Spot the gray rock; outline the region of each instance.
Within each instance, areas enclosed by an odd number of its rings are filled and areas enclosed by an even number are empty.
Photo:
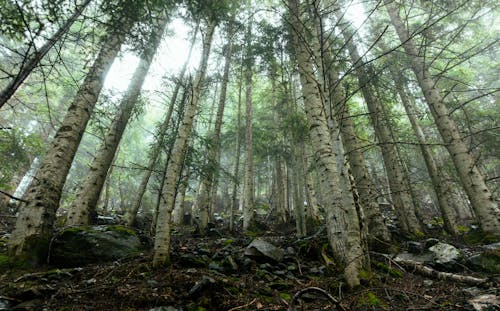
[[[456,263],[459,259],[461,255],[460,251],[452,245],[444,243],[439,242],[433,246],[428,249],[433,255],[433,261],[438,264],[444,265]]]
[[[133,230],[125,227],[112,225],[114,226],[91,226],[71,227],[67,228],[56,235],[51,245],[50,260],[50,264],[59,267],[77,267],[95,263],[108,262],[135,256],[141,254],[141,242]]]
[[[471,256],[465,262],[466,266],[470,268],[475,271],[491,273],[496,274],[500,274],[500,256],[497,252],[491,251],[485,251],[485,252]]]
[[[472,305],[474,309],[475,310],[480,311],[499,310],[500,306],[500,301],[496,295],[492,294],[484,294],[486,295],[481,295],[469,300],[468,299],[468,303]]]
[[[414,241],[409,241],[407,244],[408,252],[414,254],[418,254],[422,253],[424,249],[422,243],[421,243]]]
[[[245,250],[245,256],[252,257],[260,260],[267,261],[271,260],[277,262],[281,262],[284,256],[284,251],[280,248],[277,247],[272,244],[261,239],[255,239],[249,244]]]
[[[495,243],[486,245],[483,246],[483,248],[490,250],[500,250],[500,242]]]
[[[427,249],[439,243],[439,240],[435,238],[428,238],[430,239],[426,239],[424,243],[424,248]]]
[[[398,254],[395,259],[396,261],[401,260],[406,261],[406,260],[424,263],[432,263],[433,259],[433,254],[429,252],[428,252],[421,254],[411,254],[407,252],[403,252],[403,253]]]

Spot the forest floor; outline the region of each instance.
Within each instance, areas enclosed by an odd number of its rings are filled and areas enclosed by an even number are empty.
[[[294,295],[307,288],[316,287],[324,290],[336,299],[343,310],[474,310],[472,298],[480,296],[494,298],[499,289],[491,282],[484,286],[474,286],[452,281],[427,278],[399,266],[389,258],[376,253],[372,255],[372,271],[363,273],[362,286],[350,291],[343,282],[341,273],[331,259],[324,233],[299,240],[292,234],[280,235],[275,231],[263,231],[258,235],[286,251],[282,262],[256,261],[244,256],[245,247],[256,237],[245,235],[231,235],[226,232],[220,232],[208,237],[196,237],[187,229],[172,236],[172,266],[156,269],[151,266],[152,258],[150,251],[145,252],[138,257],[110,263],[85,266],[80,268],[58,269],[47,267],[29,271],[14,269],[0,270],[0,310],[178,310],[191,311],[214,310],[338,310],[334,303],[318,291],[304,292],[294,308],[289,307]],[[500,310],[495,307],[487,310]]]

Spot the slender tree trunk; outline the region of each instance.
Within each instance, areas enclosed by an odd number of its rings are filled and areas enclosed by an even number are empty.
[[[235,215],[235,211],[238,210],[238,206],[239,202],[238,198],[239,178],[240,163],[241,151],[241,141],[240,137],[241,123],[241,110],[243,79],[243,63],[240,70],[240,76],[238,80],[238,89],[237,112],[236,139],[236,143],[235,144],[236,148],[235,153],[235,164],[233,174],[233,186],[231,199],[232,201],[230,211],[229,228],[230,232],[234,230]]]
[[[340,184],[339,173],[336,166],[335,154],[331,142],[331,138],[324,109],[320,96],[320,92],[317,86],[316,79],[309,52],[309,48],[304,40],[305,31],[300,16],[298,0],[289,0],[288,2],[293,30],[294,43],[302,88],[302,92],[307,116],[309,124],[309,128],[314,157],[318,167],[321,185],[325,199],[325,207],[327,214],[328,237],[337,260],[344,265],[344,276],[349,286],[354,287],[359,285],[359,273],[363,266],[363,261],[365,256],[361,242],[361,236],[357,212],[352,206],[341,207],[342,194],[338,186]]]
[[[127,225],[131,227],[134,223],[138,212],[141,205],[142,199],[146,191],[148,183],[162,149],[167,131],[169,127],[177,98],[180,90],[184,82],[184,78],[192,53],[196,39],[199,26],[198,23],[195,28],[193,36],[191,40],[190,47],[186,60],[181,69],[173,92],[171,98],[168,110],[157,132],[157,140],[153,145],[145,171],[137,191],[137,196],[133,202],[131,209],[127,211],[126,216]]]
[[[345,97],[345,92],[342,88],[339,79],[338,66],[336,66],[332,52],[331,42],[328,35],[324,33],[323,20],[325,19],[320,14],[321,8],[314,6],[315,13],[315,17],[318,40],[314,40],[319,46],[315,49],[317,55],[319,70],[324,81],[325,94],[324,98],[328,100],[325,104],[325,109],[330,120],[329,124],[338,124],[340,139],[338,143],[343,148],[350,170],[344,172],[346,179],[352,174],[352,187],[357,191],[356,204],[360,205],[366,215],[364,227],[367,234],[368,242],[372,247],[377,249],[386,248],[390,243],[390,235],[379,208],[377,201],[377,196],[372,182],[369,176],[357,136],[352,121],[349,111],[349,107]],[[337,5],[328,1],[325,6]],[[332,127],[330,131],[335,132],[335,128]],[[335,133],[332,138],[335,139]]]
[[[207,26],[206,32],[203,44],[203,49],[200,67],[194,82],[191,98],[185,111],[182,123],[181,124],[173,147],[171,156],[168,164],[166,177],[164,186],[162,190],[162,202],[158,214],[158,218],[156,226],[156,234],[154,246],[153,266],[157,266],[170,263],[170,228],[171,214],[174,207],[175,194],[183,156],[188,143],[189,135],[191,131],[201,95],[202,91],[202,86],[206,73],[213,35],[216,24],[210,20]]]
[[[53,141],[44,159],[25,196],[25,200],[30,203],[24,204],[20,207],[15,229],[9,241],[10,253],[17,256],[22,255],[34,264],[41,263],[46,257],[49,242],[53,232],[53,226],[63,186],[85,129],[103,85],[105,77],[115,58],[125,37],[125,31],[108,36],[104,41],[100,51],[68,110],[61,126],[57,131]]]
[[[444,223],[444,227],[447,232],[453,235],[458,235],[456,215],[453,209],[454,201],[451,184],[443,178],[439,170],[430,146],[427,144],[427,140],[423,131],[418,122],[416,115],[415,105],[407,95],[404,85],[401,82],[405,80],[402,76],[397,74],[394,68],[390,68],[399,95],[411,124],[415,136],[420,145],[421,152],[425,162],[438,203]]]
[[[227,33],[228,37],[225,54],[225,62],[221,86],[219,101],[217,109],[216,118],[213,133],[211,133],[212,141],[212,145],[208,152],[208,162],[211,167],[202,180],[201,192],[198,196],[200,199],[198,203],[198,207],[200,212],[200,223],[199,227],[201,234],[205,234],[209,219],[209,210],[213,211],[215,207],[213,203],[216,196],[217,182],[218,174],[216,171],[220,161],[220,137],[224,112],[225,108],[227,88],[229,79],[230,67],[232,60],[232,53],[233,27],[232,23]],[[212,196],[210,192],[215,192]]]
[[[96,216],[96,206],[108,171],[113,159],[126,127],[131,117],[145,79],[168,22],[168,17],[164,15],[153,30],[142,57],[129,85],[128,89],[121,103],[118,113],[112,123],[94,159],[91,164],[90,169],[84,181],[77,191],[76,198],[69,211],[67,218],[67,225],[88,225],[95,221]]]
[[[352,41],[353,35],[350,26],[346,26],[342,31],[353,65],[357,68],[355,72],[363,97],[368,108],[374,129],[380,145],[388,179],[392,197],[397,215],[403,232],[412,235],[421,233],[422,229],[415,213],[415,210],[410,192],[408,181],[406,180],[396,147],[392,139],[392,135],[388,119],[384,112],[382,104],[374,94],[373,87],[369,79],[369,73],[362,64],[362,60],[358,53],[357,48]],[[339,15],[338,18],[343,17]]]
[[[52,35],[42,47],[33,54],[33,55],[23,62],[22,66],[17,74],[0,93],[0,108],[14,95],[17,90],[37,66],[39,63],[55,44],[68,32],[70,28],[82,13],[92,0],[85,0],[85,2],[80,5],[73,14],[58,31]]]
[[[411,64],[412,69],[416,76],[421,89],[448,151],[449,152],[459,176],[461,182],[474,210],[483,231],[491,234],[500,237],[500,210],[496,201],[492,193],[486,184],[484,176],[476,164],[475,160],[464,139],[460,136],[460,132],[436,85],[434,80],[425,63],[425,58],[421,55],[413,42],[410,38],[407,30],[399,14],[398,8],[390,1],[384,0],[389,15]]]
[[[306,186],[306,191],[308,206],[308,216],[315,224],[319,224],[320,219],[320,215],[318,202],[317,198],[311,169],[312,163],[311,159],[312,157],[311,151],[309,146],[305,146],[305,143],[303,147],[304,151],[305,170]]]
[[[245,66],[245,83],[246,87],[245,96],[246,107],[245,122],[245,189],[244,195],[245,197],[243,209],[243,230],[248,230],[253,223],[254,205],[254,183],[253,160],[253,156],[252,117],[252,78],[253,74],[252,67],[253,63],[252,38],[252,19],[250,19],[247,27],[246,40],[246,53]]]

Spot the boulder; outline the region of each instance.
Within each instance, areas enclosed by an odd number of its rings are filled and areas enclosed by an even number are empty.
[[[466,266],[475,271],[482,272],[497,274],[500,274],[500,251],[493,251],[489,250],[491,251],[486,251],[472,256],[468,258],[465,262]]]
[[[249,244],[245,250],[245,256],[254,258],[260,261],[265,261],[263,262],[270,261],[279,262],[283,260],[284,254],[283,250],[264,240],[260,239],[255,239]]]
[[[139,255],[141,251],[141,242],[134,231],[126,227],[114,225],[107,225],[105,226],[89,226],[69,227],[56,234],[51,244],[51,249],[49,257],[49,263],[57,267],[76,267],[90,264],[106,262],[122,259]]]
[[[454,265],[459,259],[461,255],[460,251],[452,245],[444,243],[439,242],[433,246],[428,249],[433,255],[433,259],[434,263],[441,265]]]

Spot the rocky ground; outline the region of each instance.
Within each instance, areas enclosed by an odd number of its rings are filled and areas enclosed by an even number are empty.
[[[372,270],[363,272],[362,287],[350,291],[342,281],[342,271],[334,263],[323,230],[299,240],[292,234],[284,235],[272,230],[263,230],[250,236],[213,230],[210,237],[198,237],[187,228],[174,233],[172,248],[172,267],[155,269],[151,265],[150,241],[146,236],[140,239],[143,249],[132,257],[104,260],[100,263],[86,264],[79,261],[76,267],[71,258],[36,270],[21,269],[10,263],[0,264],[0,310],[167,310],[172,311],[233,310],[500,310],[498,293],[498,272],[476,268],[465,259],[484,253],[494,257],[492,269],[498,268],[498,245],[458,248],[458,257],[447,261],[428,249],[442,243],[438,240],[400,241],[398,255],[372,252]],[[427,267],[432,272],[426,275],[420,267]],[[418,266],[408,265],[408,261],[417,262]],[[99,227],[98,232],[110,232]],[[459,279],[466,275],[472,278]],[[60,240],[57,245],[65,245]],[[438,275],[438,270],[446,272]]]

